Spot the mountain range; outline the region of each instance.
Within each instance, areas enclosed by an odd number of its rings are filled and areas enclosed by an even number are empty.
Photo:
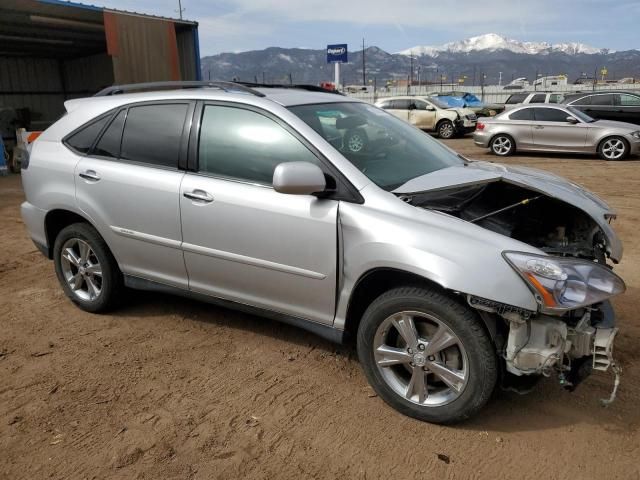
[[[367,84],[375,80],[379,87],[389,80],[409,79],[413,65],[413,79],[432,83],[457,81],[461,77],[466,85],[479,85],[484,75],[484,84],[497,84],[500,76],[504,84],[513,78],[527,77],[531,82],[536,76],[566,74],[570,81],[582,76],[592,77],[606,67],[608,80],[634,76],[640,82],[640,50],[615,51],[574,42],[551,44],[544,42],[527,42],[510,39],[496,34],[487,34],[437,46],[418,46],[395,53],[389,53],[377,47],[369,47],[364,50],[366,78]],[[311,49],[270,47],[265,49],[236,53],[225,53],[201,58],[202,71],[204,79],[254,81],[272,83],[316,83],[333,80],[333,65],[326,64],[326,53],[324,49],[315,50]],[[349,63],[342,65],[342,84],[362,84],[362,49],[349,53]]]
[[[498,34],[492,33],[471,37],[465,40],[446,43],[439,46],[417,46],[397,53],[407,55],[427,55],[432,57],[436,57],[441,53],[445,52],[454,53],[466,53],[476,51],[487,51],[506,50],[516,53],[531,54],[535,55],[540,54],[546,54],[554,52],[560,52],[572,55],[583,53],[585,54],[614,53],[614,50],[602,48],[597,48],[581,43],[573,42],[554,44],[550,44],[546,42],[525,42],[507,38]]]

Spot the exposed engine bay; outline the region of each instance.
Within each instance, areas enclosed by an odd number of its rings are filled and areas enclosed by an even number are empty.
[[[503,319],[496,326],[501,333],[502,344],[498,345],[505,363],[507,388],[524,393],[531,389],[532,382],[527,380],[556,374],[560,385],[571,391],[594,370],[605,371],[612,369],[615,375],[615,384],[610,398],[602,401],[605,405],[614,400],[619,382],[619,370],[613,358],[613,344],[617,331],[613,309],[608,300],[558,314],[547,315],[543,312],[528,311],[468,295],[467,302],[484,315],[488,313]],[[607,266],[607,249],[606,240],[601,228],[587,213],[570,204],[533,190],[499,180],[468,185],[459,185],[402,196],[403,200],[416,207],[439,211],[457,217],[486,229],[531,245],[554,257],[574,257]]]
[[[419,207],[444,212],[476,224],[484,228],[529,244],[551,255],[573,256],[581,258],[593,259],[601,263],[606,263],[605,240],[600,228],[591,217],[576,207],[540,193],[501,181],[493,182],[425,192],[411,195],[409,203]]]

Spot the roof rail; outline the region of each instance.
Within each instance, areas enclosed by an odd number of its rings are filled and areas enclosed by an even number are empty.
[[[94,95],[96,97],[107,96],[129,92],[154,91],[158,90],[173,89],[204,88],[217,88],[226,92],[242,92],[251,94],[260,97],[265,97],[264,94],[253,89],[246,85],[234,82],[212,81],[169,81],[165,82],[153,82],[132,84],[116,85],[105,88]]]
[[[248,82],[239,81],[234,83],[250,88],[277,88],[294,89],[298,89],[310,91],[314,92],[331,93],[341,95],[345,95],[337,90],[329,90],[319,86],[307,84],[268,84]]]

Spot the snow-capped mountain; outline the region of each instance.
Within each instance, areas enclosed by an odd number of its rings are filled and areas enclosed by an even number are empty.
[[[441,53],[466,53],[474,51],[488,51],[507,50],[516,53],[536,55],[554,52],[561,52],[572,55],[583,53],[586,54],[609,53],[613,53],[612,50],[596,48],[585,44],[574,42],[554,44],[550,44],[546,42],[525,42],[504,37],[494,33],[490,33],[472,37],[461,41],[451,42],[438,46],[417,46],[397,53],[404,55],[411,55],[418,56],[427,55],[432,57],[436,57]]]

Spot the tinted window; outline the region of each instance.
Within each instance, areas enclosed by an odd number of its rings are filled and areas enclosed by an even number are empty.
[[[416,100],[416,101],[413,102],[414,108],[420,110],[426,110],[428,105],[426,102]]]
[[[391,108],[393,109],[400,110],[408,110],[411,102],[409,99],[402,99],[400,100],[394,100],[393,99]]]
[[[568,113],[562,110],[555,109],[551,108],[536,108],[535,111],[535,121],[561,122],[567,122]]]
[[[505,103],[508,104],[515,104],[520,103],[524,101],[528,95],[529,94],[514,94],[509,97]]]
[[[106,130],[96,145],[92,152],[93,155],[106,156],[104,157],[118,158],[120,154],[120,146],[125,117],[125,110],[119,112]]]
[[[592,96],[591,101],[591,105],[598,106],[609,106],[614,104],[614,95],[612,94],[599,94],[601,95],[596,95]]]
[[[80,153],[88,153],[94,143],[96,138],[108,121],[110,117],[106,116],[91,123],[80,130],[67,139],[65,143],[67,144]]]
[[[546,98],[546,94],[536,94],[534,95],[533,95],[529,102],[530,103],[545,103]]]
[[[319,164],[317,158],[295,137],[274,121],[258,113],[237,108],[216,106],[206,106],[204,111],[200,136],[199,155],[199,170],[216,175],[238,179],[262,184],[271,185],[274,171],[277,165],[284,162],[303,161]],[[335,122],[335,118],[325,117],[325,121]],[[320,120],[321,127],[326,128],[324,123]]]
[[[509,118],[513,120],[534,120],[533,109],[529,108],[524,108],[526,109],[519,110],[510,114]]]
[[[623,94],[619,95],[619,105],[624,106],[640,106],[640,97],[632,95],[626,94]]]
[[[156,165],[173,167],[177,166],[182,132],[188,106],[184,104],[163,104],[161,105],[149,105],[130,108],[127,115],[122,141],[121,158],[128,160]]]

